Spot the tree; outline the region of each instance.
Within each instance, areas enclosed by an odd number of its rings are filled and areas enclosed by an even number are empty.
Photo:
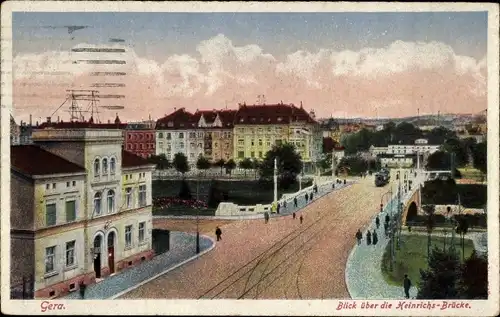
[[[365,159],[359,156],[344,156],[340,161],[337,168],[340,169],[344,169],[345,167],[348,171],[349,170],[351,175],[358,175],[367,171],[369,166],[369,162]]]
[[[426,270],[420,270],[420,274],[421,276],[417,299],[456,299],[460,297],[458,289],[458,284],[460,280],[461,272],[461,268],[459,259],[456,253],[449,250],[442,250],[435,247],[429,257],[428,266]]]
[[[169,162],[167,157],[163,153],[159,155],[152,155],[147,158],[148,162],[156,165],[156,169],[162,170],[166,169],[170,167],[170,162]]]
[[[200,154],[197,160],[196,165],[197,169],[205,171],[210,168],[210,164],[211,165],[209,160],[201,154]]]
[[[486,259],[477,255],[474,250],[471,255],[463,264],[461,270],[461,276],[458,287],[462,299],[488,299],[488,263]]]
[[[427,230],[427,234],[428,238],[427,247],[428,259],[430,259],[431,238],[431,235],[435,225],[434,212],[435,214],[435,205],[431,204],[433,205],[423,205],[423,209],[426,215],[425,223]]]
[[[252,169],[253,165],[253,163],[251,159],[249,158],[244,158],[241,162],[240,160],[239,166],[240,168],[245,170],[245,178],[246,176],[247,170]]]
[[[465,166],[468,162],[468,158],[466,144],[458,139],[459,138],[448,138],[441,147],[444,152],[450,153],[454,153],[455,155],[455,165],[460,167]]]
[[[456,218],[458,223],[458,224],[456,228],[456,233],[460,235],[461,237],[462,257],[463,260],[465,260],[465,236],[468,231],[469,227],[469,223],[467,219],[467,218],[462,215],[460,215],[460,216]]]
[[[189,166],[187,158],[183,153],[179,152],[180,153],[176,153],[172,162],[173,167],[180,173],[184,176],[185,173],[189,171]]]
[[[481,142],[472,147],[473,166],[485,174],[487,173],[487,142]]]
[[[296,151],[294,145],[286,143],[280,145],[276,145],[266,153],[264,160],[261,162],[259,172],[262,180],[271,180],[274,174],[274,162],[277,158],[277,170],[280,186],[281,188],[286,188],[295,182],[302,169],[302,163],[300,155]]]
[[[225,160],[221,158],[222,159],[217,160],[214,165],[220,168],[221,172],[221,176],[223,172],[223,168],[225,165]]]
[[[225,168],[229,171],[231,175],[232,170],[236,168],[236,164],[234,160],[233,159],[229,159],[225,164]]]
[[[429,170],[449,170],[451,166],[451,161],[450,154],[443,151],[437,151],[431,154],[430,154],[427,160],[426,169]]]

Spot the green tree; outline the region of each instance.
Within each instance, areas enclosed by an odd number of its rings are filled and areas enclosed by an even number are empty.
[[[488,299],[488,263],[486,258],[477,255],[474,250],[471,255],[463,264],[461,270],[461,276],[458,287],[462,299]]]
[[[221,158],[222,159],[217,160],[214,165],[220,168],[221,172],[221,176],[223,173],[223,169],[225,165],[225,160]]]
[[[300,155],[296,151],[294,145],[286,143],[285,144],[277,145],[267,152],[263,161],[261,162],[259,171],[262,180],[271,180],[274,174],[274,160],[277,159],[277,169],[280,186],[286,188],[295,182],[297,177],[302,169],[302,163]]]
[[[234,170],[236,168],[236,164],[234,160],[233,159],[229,159],[225,164],[225,168],[231,173],[233,169]]]
[[[430,259],[431,238],[432,232],[435,226],[435,205],[431,204],[429,205],[423,205],[422,207],[426,215],[425,223],[427,231],[427,238],[428,236],[427,247],[428,259]]]
[[[344,156],[340,161],[337,167],[338,170],[346,168],[349,170],[351,175],[358,175],[367,171],[369,166],[369,162],[365,159],[360,156]]]
[[[206,171],[206,170],[210,168],[211,165],[209,160],[201,154],[200,154],[197,160],[196,165],[196,166],[198,170],[203,170],[205,173]]]
[[[481,142],[472,147],[473,166],[485,174],[487,173],[487,142]]]
[[[431,154],[430,154],[427,160],[426,169],[429,170],[449,170],[451,166],[451,158],[449,153],[442,151],[437,151]]]
[[[454,153],[455,155],[455,165],[459,167],[461,167],[465,166],[468,162],[468,158],[466,144],[458,139],[459,138],[448,138],[441,147],[444,152],[450,153]]]
[[[245,178],[247,174],[247,170],[252,169],[253,165],[253,163],[251,159],[249,158],[244,158],[243,160],[239,162],[239,167],[245,171]]]
[[[180,173],[183,175],[184,178],[185,173],[189,171],[189,166],[187,158],[183,153],[179,152],[174,155],[174,158],[172,162],[173,167]]]
[[[428,264],[428,268],[419,272],[421,276],[417,299],[456,299],[460,297],[458,289],[461,273],[461,268],[459,259],[456,253],[449,250],[442,250],[435,247],[430,254]]]

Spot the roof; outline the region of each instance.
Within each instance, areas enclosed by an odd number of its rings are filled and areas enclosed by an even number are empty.
[[[122,168],[128,168],[144,166],[152,165],[149,161],[131,152],[124,150],[122,150],[122,162],[121,164]]]
[[[163,117],[163,118],[157,120],[155,129],[186,129],[191,128],[196,126],[197,122],[193,114],[185,110],[185,108],[181,108],[176,110],[172,113]]]
[[[375,155],[379,158],[403,158],[401,157],[408,158],[416,158],[416,154],[394,154],[383,153]]]
[[[45,122],[41,124],[36,128],[41,129],[51,128],[58,129],[83,129],[87,128],[102,129],[125,129],[127,126],[127,124],[123,123],[122,124],[117,116],[114,123],[94,123],[92,116],[88,121],[84,121],[62,122],[64,121],[56,122]]]
[[[292,104],[289,105],[281,103],[280,104],[262,105],[251,105],[241,104],[235,116],[234,123],[235,125],[242,124],[246,125],[249,124],[288,124],[294,122],[298,122],[317,123],[306,110],[301,107],[299,108]]]
[[[47,151],[35,145],[16,145],[11,147],[11,168],[12,168],[28,176],[43,175],[67,174],[70,173],[85,173],[85,168]]]

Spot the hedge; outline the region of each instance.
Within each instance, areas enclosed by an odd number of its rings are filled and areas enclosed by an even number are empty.
[[[454,215],[453,218],[457,221],[461,217],[465,218],[469,225],[469,228],[487,228],[487,214],[465,214],[463,215]],[[408,216],[406,222],[407,226],[426,226],[426,222],[428,217],[427,215],[417,215],[409,219]],[[447,220],[445,216],[441,214],[436,214],[433,216],[434,226],[437,227],[442,227],[446,224]]]

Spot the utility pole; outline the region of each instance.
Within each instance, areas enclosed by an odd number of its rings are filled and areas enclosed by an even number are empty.
[[[277,190],[277,181],[278,175],[277,162],[277,158],[275,158],[274,161],[274,177],[273,175],[274,183],[274,195],[273,202],[276,207],[277,204],[277,199],[278,195]]]
[[[200,245],[199,226],[199,208],[198,204],[199,200],[199,184],[200,172],[198,172],[198,175],[196,184],[196,204],[197,208],[196,227],[196,254],[199,254],[200,252]]]

